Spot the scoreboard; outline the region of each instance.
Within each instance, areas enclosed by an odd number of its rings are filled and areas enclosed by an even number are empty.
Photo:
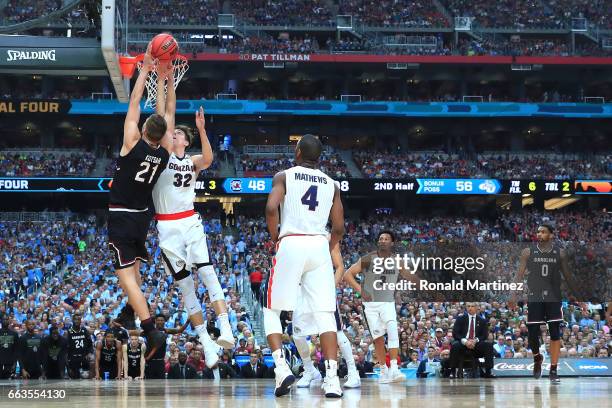
[[[416,179],[348,179],[338,180],[340,190],[345,194],[371,196],[386,194],[430,195],[476,195],[521,194],[544,195],[587,194],[612,194],[612,180],[524,180],[474,179],[436,179],[418,178]],[[39,177],[4,178],[0,177],[0,192],[45,193],[107,193],[112,183],[112,178]],[[196,181],[196,190],[197,194],[222,195],[237,195],[266,194],[270,192],[272,187],[272,178],[201,178]]]
[[[557,195],[572,194],[612,194],[612,180],[509,180],[487,179],[354,179],[338,180],[340,190],[344,193],[358,195],[373,195],[393,193],[420,195],[458,195],[539,194]],[[197,181],[196,190],[201,193],[229,195],[238,194],[266,194],[270,192],[272,185],[272,178],[213,178]]]

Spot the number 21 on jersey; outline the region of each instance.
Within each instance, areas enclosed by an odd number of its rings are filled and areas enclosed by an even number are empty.
[[[152,167],[150,162],[144,161],[140,163],[140,171],[137,172],[135,178],[136,181],[150,184],[152,181],[159,165],[155,163]],[[148,181],[146,180],[148,177]]]

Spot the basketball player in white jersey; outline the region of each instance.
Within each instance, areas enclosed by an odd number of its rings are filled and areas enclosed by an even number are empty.
[[[276,384],[275,395],[279,397],[288,393],[295,379],[283,355],[281,340],[282,329],[280,318],[281,311],[295,311],[301,290],[300,321],[296,322],[305,332],[319,334],[326,367],[324,387],[326,397],[341,397],[342,393],[337,373],[337,343],[334,313],[336,306],[336,293],[330,249],[337,245],[344,234],[344,216],[339,189],[331,178],[316,168],[323,146],[317,137],[307,134],[298,142],[295,153],[296,166],[275,174],[266,207],[266,221],[272,241],[276,243],[276,254],[273,260],[264,298],[264,325],[268,343],[271,349],[275,364]],[[330,239],[328,242],[326,226],[330,217],[332,226]]]
[[[395,238],[393,233],[389,231],[381,231],[378,237],[378,250],[362,257],[345,272],[344,279],[356,292],[361,294],[363,302],[364,312],[371,336],[374,340],[375,351],[377,360],[381,367],[380,383],[387,383],[403,381],[406,379],[397,366],[397,360],[399,353],[399,337],[394,292],[390,290],[377,290],[375,282],[380,281],[388,283],[396,283],[400,274],[407,279],[411,278],[408,272],[397,265],[392,269],[385,269],[381,272],[374,269],[377,258],[391,258],[395,255],[394,250]],[[387,334],[387,340],[390,358],[390,366],[387,370],[386,361],[385,334]],[[361,285],[354,279],[359,273],[363,274],[363,281]]]
[[[165,72],[160,72],[158,84],[157,113],[165,117],[173,142],[168,163],[153,190],[153,199],[155,207],[159,242],[166,271],[172,275],[181,290],[190,320],[204,345],[205,359],[208,368],[212,367],[218,360],[217,347],[209,337],[200,304],[195,291],[195,285],[191,272],[192,268],[196,267],[201,282],[206,286],[211,302],[220,322],[221,334],[216,343],[229,350],[234,347],[234,339],[229,321],[223,292],[211,261],[204,230],[199,214],[194,211],[195,187],[197,176],[200,171],[209,167],[213,159],[213,153],[205,129],[204,112],[202,106],[196,114],[196,126],[199,132],[202,149],[202,154],[190,156],[184,152],[192,143],[193,137],[189,128],[185,126],[175,126],[176,95],[174,89],[172,73],[168,74],[167,101],[163,91]]]
[[[301,308],[298,306],[293,314],[294,323],[293,326],[293,339],[302,359],[304,367],[304,372],[302,377],[297,383],[297,388],[308,388],[311,383],[322,380],[321,374],[317,368],[313,365],[310,355],[310,350],[305,336],[317,333],[304,333],[300,327],[295,325],[295,321],[301,321],[299,314]],[[344,388],[357,388],[361,386],[360,377],[355,362],[351,344],[344,331],[344,326],[341,317],[338,303],[336,303],[336,310],[334,314],[336,322],[338,346],[342,356],[346,361],[348,372],[348,376],[347,380],[344,384]],[[345,270],[340,249],[339,243],[331,251],[332,262],[335,269],[335,282],[338,286],[342,281]]]

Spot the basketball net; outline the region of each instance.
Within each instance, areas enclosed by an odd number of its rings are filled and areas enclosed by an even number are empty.
[[[154,69],[150,71],[145,84],[145,91],[146,97],[144,107],[147,108],[155,109],[157,96],[157,85],[158,75],[156,66]],[[125,77],[131,78],[135,70],[133,65],[135,65],[139,72],[142,70],[143,66],[144,53],[136,57],[121,57],[120,61],[122,72]],[[187,57],[183,55],[178,55],[172,62],[173,67],[174,87],[175,90],[189,68]],[[167,95],[167,82],[164,82],[164,91]]]

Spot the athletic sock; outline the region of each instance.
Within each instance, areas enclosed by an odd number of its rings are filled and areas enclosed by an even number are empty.
[[[220,324],[221,328],[221,332],[231,333],[233,336],[231,326],[229,322],[228,313],[222,313],[218,315],[218,320]]]
[[[333,378],[337,376],[337,371],[338,365],[336,360],[327,360],[325,361],[326,373],[326,378]]]
[[[202,324],[195,327],[195,331],[196,331],[200,340],[203,340],[207,342],[212,342],[212,341],[207,331],[206,326],[205,324]]]
[[[390,360],[390,370],[393,370],[397,369],[397,360],[392,360],[394,359]]]
[[[287,363],[284,357],[282,348],[275,351],[272,354],[276,367],[279,367],[283,365],[287,366]]]

